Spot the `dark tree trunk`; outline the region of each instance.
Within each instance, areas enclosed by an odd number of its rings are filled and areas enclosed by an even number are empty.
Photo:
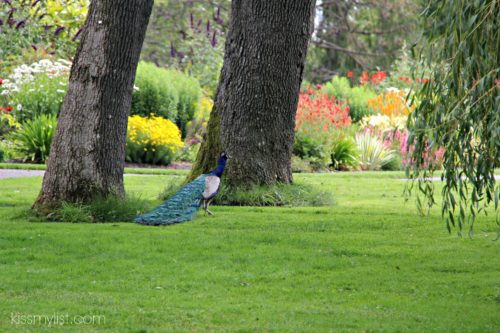
[[[313,28],[315,0],[233,0],[231,21],[225,47],[224,63],[212,115],[208,125],[207,136],[198,156],[191,177],[211,169],[214,165],[221,150],[225,150],[230,156],[227,169],[226,180],[230,185],[243,186],[254,184],[269,184],[277,182],[291,183],[292,179],[291,162],[295,115],[309,39]]]
[[[87,201],[96,196],[124,195],[123,177],[124,157],[128,115],[130,109],[132,92],[135,74],[144,37],[152,7],[153,0],[93,0],[91,4],[71,71],[68,89],[62,107],[40,195],[35,203],[34,208],[42,210],[56,206],[63,202]]]

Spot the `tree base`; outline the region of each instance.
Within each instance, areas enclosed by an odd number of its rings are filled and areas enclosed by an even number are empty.
[[[232,187],[222,184],[219,192],[212,203],[215,205],[240,206],[265,206],[278,207],[282,206],[295,207],[302,207],[306,206],[313,207],[325,207],[335,205],[335,200],[331,192],[322,191],[312,185],[304,184],[288,184],[279,183],[271,185],[254,186],[250,188],[238,187]],[[166,200],[178,191],[181,185],[169,185],[160,195],[160,200]]]

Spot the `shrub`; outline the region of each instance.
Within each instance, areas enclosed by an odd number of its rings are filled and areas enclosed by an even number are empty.
[[[407,116],[391,116],[376,114],[377,115],[372,115],[364,117],[359,124],[361,129],[369,129],[376,132],[380,131],[384,132],[397,130],[404,130],[406,126]]]
[[[406,118],[408,115],[415,108],[407,105],[406,100],[406,95],[408,94],[401,90],[395,89],[397,88],[392,88],[383,93],[368,101],[368,106],[373,110],[375,114],[379,114],[387,116],[390,118],[395,117],[402,117]]]
[[[58,60],[53,62],[49,60],[42,60],[29,65],[22,65],[14,69],[12,74],[6,79],[0,81],[2,88],[0,99],[0,106],[3,104],[9,104],[13,114],[18,121],[22,122],[43,114],[56,116],[59,112],[67,87],[68,77],[71,63],[64,60]]]
[[[183,148],[181,148],[179,152],[175,158],[176,161],[193,162],[191,163],[195,162],[197,155],[201,145],[201,143],[197,143],[193,144],[186,143]]]
[[[331,81],[322,86],[321,91],[331,97],[334,97],[338,100],[348,103],[349,107],[349,114],[352,119],[352,121],[357,122],[365,116],[371,114],[372,112],[368,105],[368,101],[376,96],[375,92],[368,86],[361,86],[351,87],[348,79],[344,77],[334,76]]]
[[[401,170],[402,168],[402,160],[400,155],[398,154],[394,154],[394,157],[389,161],[387,163],[382,165],[381,169],[385,171],[394,171]]]
[[[312,168],[310,164],[307,160],[304,160],[299,157],[295,155],[292,155],[291,165],[292,167],[292,172],[297,173],[303,173],[312,172]]]
[[[177,124],[181,130],[183,137],[185,137],[187,130],[187,124],[193,117],[196,109],[196,105],[201,95],[201,89],[198,81],[194,78],[188,76],[177,70],[160,68],[153,64],[144,62],[140,62],[136,74],[135,87],[132,100],[131,115],[136,115],[147,116],[152,114],[169,119]]]
[[[359,159],[359,154],[357,145],[351,137],[340,137],[336,140],[334,140],[330,148],[331,156],[331,167],[337,170],[348,170],[357,168],[359,165],[358,157]]]
[[[160,117],[152,116],[148,118],[136,115],[129,117],[126,150],[126,162],[158,164],[166,165],[170,164],[178,150],[182,147],[182,143],[179,129],[172,121]]]
[[[306,134],[300,133],[296,133],[294,141],[292,148],[293,154],[303,160],[307,161],[314,170],[318,170],[326,168],[330,163],[330,161],[326,146],[310,137],[306,136]]]
[[[11,133],[8,137],[14,144],[14,150],[23,160],[38,163],[44,163],[47,159],[49,155],[52,139],[55,133],[57,122],[57,117],[50,115],[41,115],[31,120],[29,120],[22,124],[19,129]]]
[[[299,97],[298,109],[296,115],[295,138],[293,146],[293,153],[299,157],[308,160],[314,168],[319,169],[326,168],[330,163],[330,158],[329,149],[333,139],[339,132],[351,125],[351,120],[348,106],[310,87],[306,92],[302,92]]]
[[[20,125],[16,120],[14,116],[0,107],[0,138],[8,136],[6,135],[11,132],[20,127]]]
[[[379,139],[375,136],[371,135],[370,131],[366,131],[362,133],[358,133],[355,138],[359,151],[360,155],[359,156],[360,165],[363,170],[380,170],[382,166],[388,164],[395,156],[394,151],[389,148]]]
[[[210,116],[211,111],[213,107],[213,100],[207,97],[202,97],[196,107],[196,110],[192,119],[187,125],[187,132],[186,139],[189,144],[195,144],[201,141],[206,131],[206,127]]]
[[[46,74],[44,73],[37,76],[31,81],[26,82],[17,87],[20,90],[13,95],[13,101],[18,106],[13,113],[20,122],[32,119],[41,115],[51,115],[57,118],[67,89],[67,78]]]

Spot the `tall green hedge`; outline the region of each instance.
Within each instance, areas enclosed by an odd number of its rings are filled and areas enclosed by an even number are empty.
[[[136,115],[146,116],[153,114],[164,117],[171,120],[177,124],[181,130],[182,136],[185,137],[187,124],[193,117],[196,109],[196,105],[201,95],[202,91],[198,80],[183,73],[177,70],[160,68],[151,63],[140,62],[137,70],[131,110],[131,115]]]

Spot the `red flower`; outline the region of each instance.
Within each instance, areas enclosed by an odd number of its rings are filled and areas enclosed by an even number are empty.
[[[420,81],[418,77],[416,78],[415,79],[415,80],[418,84],[419,82]]]
[[[1,78],[0,80],[0,85],[4,84],[3,83],[3,80]]]
[[[316,84],[316,88],[319,89],[323,88],[322,87],[322,85],[320,84]]]
[[[13,110],[12,106],[8,105],[7,105],[5,110],[7,111],[5,112],[9,112]]]
[[[427,78],[423,78],[422,80],[422,84],[423,82],[424,84],[428,82],[428,79]]]
[[[404,80],[403,79],[400,75],[399,80],[400,81]]]
[[[353,73],[354,72],[351,71],[347,72],[347,77],[353,77]]]
[[[405,79],[406,83],[410,83],[411,81],[409,77],[405,77]]]

